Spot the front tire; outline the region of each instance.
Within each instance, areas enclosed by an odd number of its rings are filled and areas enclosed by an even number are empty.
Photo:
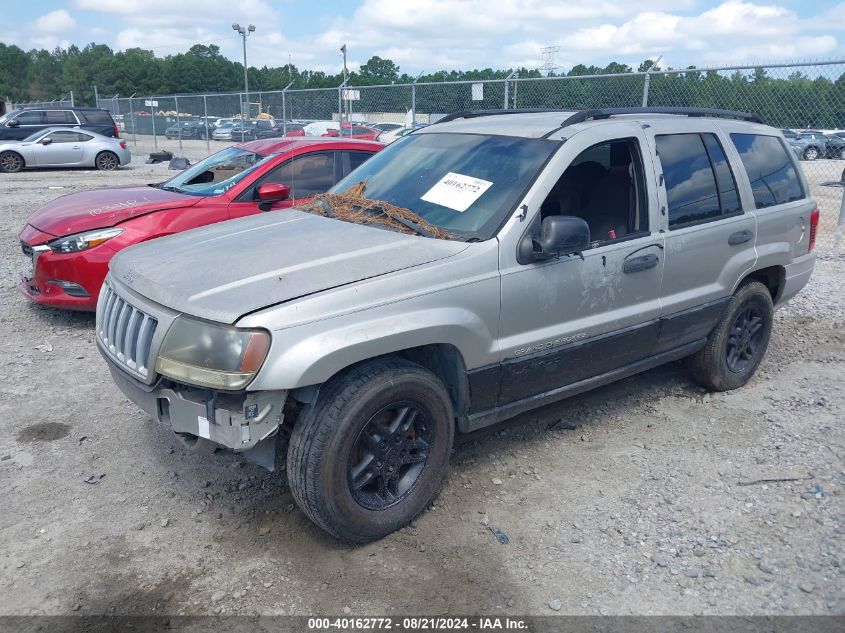
[[[693,379],[710,390],[721,391],[736,389],[746,384],[756,371],[765,354],[771,334],[774,313],[771,293],[761,282],[751,281],[740,286],[733,296],[703,348],[685,360],[685,364]]]
[[[111,171],[116,169],[120,163],[118,157],[114,153],[106,151],[107,152],[101,152],[96,158],[95,164],[98,170],[105,171]]]
[[[304,408],[292,433],[287,461],[291,492],[298,505],[318,525],[339,539],[354,543],[364,543],[378,539],[405,525],[421,512],[437,490],[444,476],[454,436],[454,417],[450,399],[442,382],[427,369],[404,359],[394,358],[367,362],[342,373],[322,386],[316,403]]]
[[[25,165],[23,157],[15,151],[6,151],[1,153],[0,154],[0,172],[7,173],[15,173],[21,171]]]
[[[805,149],[803,156],[805,160],[812,161],[818,159],[820,155],[819,150],[815,147],[812,146]]]

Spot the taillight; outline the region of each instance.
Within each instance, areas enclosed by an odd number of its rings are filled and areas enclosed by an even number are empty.
[[[119,138],[119,129],[116,123],[113,123],[113,128],[114,136],[115,138]]]
[[[119,144],[122,149],[126,149],[127,147],[126,141],[121,140]]]
[[[809,244],[808,252],[813,252],[816,243],[817,230],[820,217],[820,213],[818,209],[814,209],[811,213],[810,217],[810,221]]]

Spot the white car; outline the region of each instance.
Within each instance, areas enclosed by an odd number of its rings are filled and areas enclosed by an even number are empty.
[[[315,121],[308,124],[303,128],[306,136],[324,136],[330,129],[339,130],[340,128],[340,123],[336,121],[329,121],[326,120],[322,121]]]
[[[400,130],[405,126],[401,123],[396,123],[385,122],[381,123],[366,124],[371,128],[383,133],[389,131]]]
[[[391,130],[385,131],[378,135],[377,141],[385,144],[389,144],[426,125],[418,124],[411,127],[399,127]]]
[[[0,172],[13,173],[29,167],[95,167],[100,170],[108,171],[129,163],[131,159],[131,153],[124,139],[105,136],[92,131],[82,130],[78,128],[56,127],[40,130],[19,141],[8,141],[0,143]]]

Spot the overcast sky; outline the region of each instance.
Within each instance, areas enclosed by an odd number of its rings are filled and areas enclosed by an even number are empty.
[[[286,64],[289,59],[300,68],[337,73],[341,66],[339,45],[347,43],[349,66],[353,69],[374,55],[390,58],[409,74],[446,69],[541,67],[541,48],[559,45],[556,63],[565,70],[578,63],[605,65],[613,60],[636,66],[644,59],[664,55],[662,64],[677,67],[755,62],[845,58],[845,3],[819,0],[740,1],[652,0],[348,0],[299,1],[293,0],[3,0],[0,21],[0,41],[30,49],[104,42],[116,50],[140,46],[161,56],[185,51],[194,43],[217,44],[228,58],[241,60],[241,41],[231,28],[233,22],[256,24],[257,30],[248,41],[249,64],[254,66]]]

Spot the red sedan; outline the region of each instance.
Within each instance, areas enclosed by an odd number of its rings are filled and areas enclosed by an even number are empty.
[[[343,128],[342,133],[336,129],[329,129],[326,133],[321,136],[326,137],[331,137],[335,138],[340,137],[361,140],[375,140],[381,132],[365,125],[343,123]]]
[[[23,251],[33,265],[23,276],[19,287],[25,296],[36,303],[68,309],[93,310],[111,258],[119,251],[133,244],[217,222],[265,211],[289,208],[327,190],[384,146],[377,142],[307,137],[257,140],[228,147],[183,171],[167,182],[141,186],[117,187],[70,194],[54,200],[29,217],[20,237]]]

